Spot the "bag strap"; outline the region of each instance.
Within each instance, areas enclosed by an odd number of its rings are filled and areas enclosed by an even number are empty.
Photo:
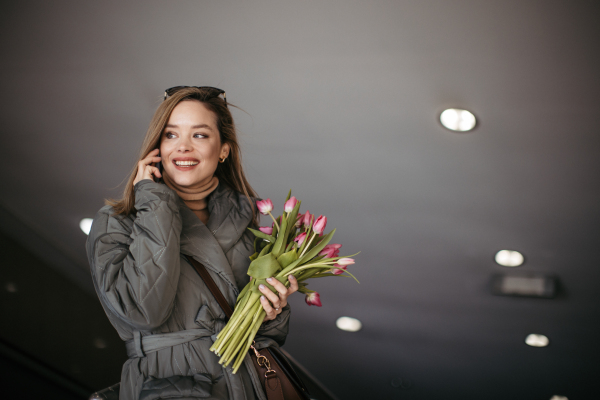
[[[221,307],[225,313],[228,319],[232,316],[233,312],[229,304],[216,284],[210,275],[205,266],[193,258],[186,255],[186,257],[191,264],[196,270],[207,286]]]

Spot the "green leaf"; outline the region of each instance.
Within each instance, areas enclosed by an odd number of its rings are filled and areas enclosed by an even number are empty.
[[[283,268],[287,267],[290,264],[298,259],[297,251],[295,249],[283,254],[277,258],[277,260],[281,266]]]
[[[290,189],[288,194],[284,203],[288,201],[291,197],[292,190]]]
[[[259,257],[255,260],[251,262],[247,274],[257,279],[261,279],[271,277],[275,275],[281,268],[281,267],[272,253],[265,254],[267,255]]]
[[[258,230],[257,230],[250,228],[246,228],[248,229],[257,237],[268,241],[272,243],[275,243],[276,240],[275,237],[266,234]]]
[[[310,250],[294,263],[292,268],[288,267],[285,269],[289,270],[298,265],[300,265],[312,259],[313,257],[317,256],[320,251],[327,245],[333,236],[336,230],[335,229],[320,239],[320,243]]]
[[[261,257],[268,253],[271,249],[273,245],[272,244],[268,244],[262,249],[257,258],[260,257]]]
[[[280,228],[280,232],[278,233],[277,238],[272,251],[274,253],[275,257],[278,257],[283,252],[286,241],[286,233],[288,220],[286,218],[282,218],[282,220]]]
[[[318,278],[331,277],[329,276],[338,277],[349,278],[349,276],[346,276],[342,274],[338,275],[336,275],[332,273],[322,273],[320,274],[319,274],[311,276],[311,279]]]
[[[298,292],[305,294],[313,293],[316,292],[311,290],[304,287],[299,287],[298,290]]]
[[[288,215],[288,225],[286,233],[287,236],[291,231],[293,229],[295,229],[295,224],[298,218],[298,213],[300,208],[301,202],[302,201],[297,201],[297,202],[294,208]]]
[[[257,252],[256,252],[249,257],[251,261],[253,261],[258,257],[259,253]]]

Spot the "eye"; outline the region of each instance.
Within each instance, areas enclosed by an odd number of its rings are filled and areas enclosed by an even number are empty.
[[[165,132],[165,138],[170,139],[174,138],[175,136],[175,134],[171,132]]]
[[[194,138],[205,138],[209,136],[206,134],[200,133],[196,133],[195,135],[194,133]]]

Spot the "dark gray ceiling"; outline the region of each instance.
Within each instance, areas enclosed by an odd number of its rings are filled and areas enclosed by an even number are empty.
[[[279,208],[289,187],[311,212],[327,215],[347,253],[362,251],[353,269],[362,284],[336,280],[311,284],[322,293],[322,309],[307,308],[297,296],[287,349],[342,399],[388,398],[549,399],[553,394],[588,396],[592,376],[598,374],[599,260],[600,82],[600,9],[597,1],[420,1],[136,1],[13,1],[0,4],[0,55],[3,188],[0,197],[1,206],[31,229],[62,258],[46,254],[46,261],[89,290],[84,235],[77,226],[81,218],[94,216],[105,197],[120,195],[119,185],[131,169],[148,124],[165,88],[177,85],[211,85],[226,89],[228,100],[246,110],[233,112],[241,134],[245,166],[252,184],[262,197],[271,197]],[[562,283],[559,297],[553,300],[494,297],[487,288],[491,274],[507,271],[493,262],[494,253],[504,248],[522,251],[527,261],[519,270],[557,275]],[[448,107],[468,108],[478,117],[479,125],[472,133],[452,134],[436,122],[440,111]],[[361,319],[365,329],[354,334],[338,331],[334,320],[343,314]],[[523,340],[528,333],[546,333],[552,344],[544,349],[527,347]],[[412,388],[404,391],[391,386],[394,377],[412,381]],[[29,239],[15,226],[13,236],[27,245]]]

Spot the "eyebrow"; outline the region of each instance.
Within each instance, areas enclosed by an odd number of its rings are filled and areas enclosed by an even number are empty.
[[[200,125],[195,125],[190,128],[195,129],[206,128],[212,131],[213,130],[209,125],[205,124],[198,124]],[[168,124],[164,127],[173,128],[177,128],[180,126],[173,124]]]

